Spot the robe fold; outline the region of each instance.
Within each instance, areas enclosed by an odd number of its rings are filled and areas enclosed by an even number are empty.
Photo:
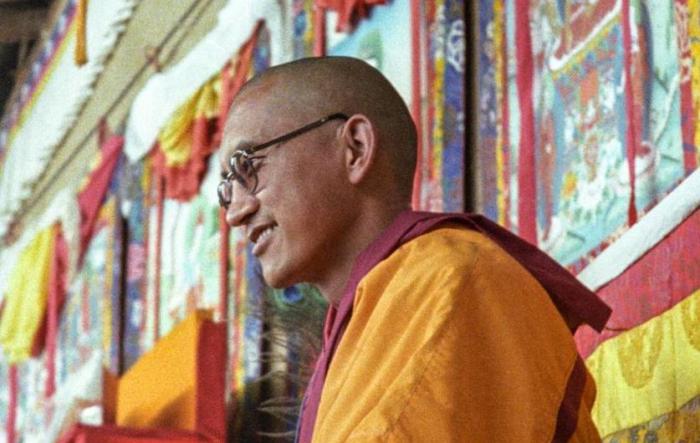
[[[323,347],[302,408],[298,438],[301,442],[382,441],[596,441],[600,439],[589,415],[596,394],[594,384],[575,348],[572,333],[582,322],[601,330],[610,314],[610,308],[543,252],[480,216],[461,214],[435,214],[406,211],[358,257],[339,305],[329,309]]]

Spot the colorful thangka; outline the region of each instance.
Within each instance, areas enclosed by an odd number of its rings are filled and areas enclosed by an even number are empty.
[[[314,39],[314,0],[293,0],[292,9],[294,27],[293,43],[294,47],[293,54],[295,59],[298,58],[308,57],[313,55]]]
[[[700,1],[610,0],[560,2],[515,0],[480,1],[479,22],[479,150],[477,154],[481,183],[481,208],[488,216],[517,231],[524,223],[518,209],[524,198],[536,207],[537,242],[560,262],[577,271],[622,235],[689,176],[697,173],[699,131],[696,116],[700,87],[697,38],[700,34]],[[605,331],[599,335],[583,327],[575,338],[599,389],[593,415],[604,442],[697,440],[700,347],[696,331],[700,325],[696,237],[700,214],[697,210],[623,272],[596,290],[614,311]],[[532,169],[536,185],[534,193],[525,193],[519,169],[523,167],[522,106],[531,106],[534,118],[534,140],[535,160]],[[515,37],[524,22],[532,39],[532,104],[522,100],[518,76],[523,74],[523,46]],[[514,13],[519,6],[528,8],[526,18]]]
[[[422,141],[427,143],[426,156],[428,165],[423,172],[423,180],[415,191],[421,192],[420,203],[421,209],[449,212],[458,212],[464,210],[464,144],[465,136],[464,127],[465,43],[464,2],[459,0],[440,0],[433,2],[426,2],[426,28],[428,32],[427,68],[429,106],[427,128],[429,136]]]
[[[57,387],[66,382],[71,375],[76,373],[96,353],[104,354],[107,365],[111,367],[111,356],[118,355],[118,342],[114,337],[118,331],[114,329],[114,318],[119,315],[114,309],[114,290],[115,262],[120,261],[115,256],[115,243],[120,240],[115,236],[117,215],[116,198],[111,196],[101,208],[94,235],[87,250],[83,264],[70,285],[64,306],[59,318],[59,322],[56,370]]]
[[[691,26],[685,2],[608,0],[589,2],[528,1],[534,80],[532,107],[535,119],[535,194],[522,195],[523,186],[518,176],[522,111],[519,107],[516,77],[520,68],[517,52],[515,6],[520,0],[497,0],[480,2],[479,29],[481,39],[479,71],[480,114],[478,159],[482,181],[481,210],[491,218],[516,230],[521,223],[517,213],[519,199],[526,199],[536,206],[537,243],[563,264],[579,269],[636,221],[637,216],[630,216],[630,198],[637,214],[641,216],[674,188],[682,179],[696,168],[694,133],[688,126],[694,119],[690,82],[689,37],[698,25]],[[629,42],[625,38],[625,22],[629,24]],[[623,20],[625,6],[630,18],[629,22]],[[632,80],[625,84],[626,71]]]
[[[146,271],[147,244],[149,223],[148,218],[148,209],[151,203],[151,181],[150,158],[145,158],[133,164],[128,164],[124,157],[118,178],[118,203],[121,215],[125,220],[126,238],[124,255],[126,253],[126,268],[121,271],[125,273],[123,306],[119,312],[123,312],[123,330],[120,334],[122,342],[123,362],[113,351],[110,355],[110,367],[114,373],[121,373],[129,369],[143,353],[139,338],[145,329],[146,293],[147,280]],[[113,318],[112,327],[115,331],[119,329],[119,324]],[[117,303],[116,297],[112,303]]]

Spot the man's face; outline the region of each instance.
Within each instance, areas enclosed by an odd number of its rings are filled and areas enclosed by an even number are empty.
[[[233,185],[233,199],[227,211],[227,222],[231,225],[244,227],[247,240],[254,244],[252,251],[259,259],[266,282],[274,287],[284,287],[304,281],[315,283],[324,278],[338,258],[334,251],[338,251],[349,221],[345,216],[342,202],[345,190],[350,186],[343,176],[342,155],[337,135],[343,121],[333,121],[289,141],[259,151],[256,155],[265,157],[255,161],[258,179],[257,189],[253,195],[237,184]],[[228,171],[228,159],[237,150],[257,145],[289,132],[310,122],[300,117],[284,115],[286,111],[257,98],[239,101],[231,113],[222,144],[220,159],[223,171]]]

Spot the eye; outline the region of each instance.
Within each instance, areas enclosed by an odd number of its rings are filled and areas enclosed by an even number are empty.
[[[263,164],[263,160],[266,156],[259,155],[261,156],[250,156],[245,159],[242,163],[241,167],[244,168],[240,171],[246,175],[250,175],[257,172]]]

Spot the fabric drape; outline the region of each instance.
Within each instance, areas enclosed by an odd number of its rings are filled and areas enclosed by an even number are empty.
[[[368,17],[372,6],[385,4],[387,0],[316,0],[316,8],[322,8],[329,9],[338,13],[338,19],[337,30],[343,32],[348,32],[362,19]]]
[[[0,321],[0,342],[7,361],[13,363],[22,361],[30,357],[34,340],[40,327],[45,314],[49,288],[51,261],[54,250],[55,228],[51,226],[39,232],[22,253],[14,269],[5,300],[5,304]]]
[[[80,240],[79,263],[82,263],[88,245],[94,231],[95,225],[99,211],[111,181],[114,170],[116,167],[122,150],[124,141],[123,137],[115,135],[107,139],[101,147],[100,159],[97,165],[91,172],[87,181],[78,195],[78,202],[80,210]]]

